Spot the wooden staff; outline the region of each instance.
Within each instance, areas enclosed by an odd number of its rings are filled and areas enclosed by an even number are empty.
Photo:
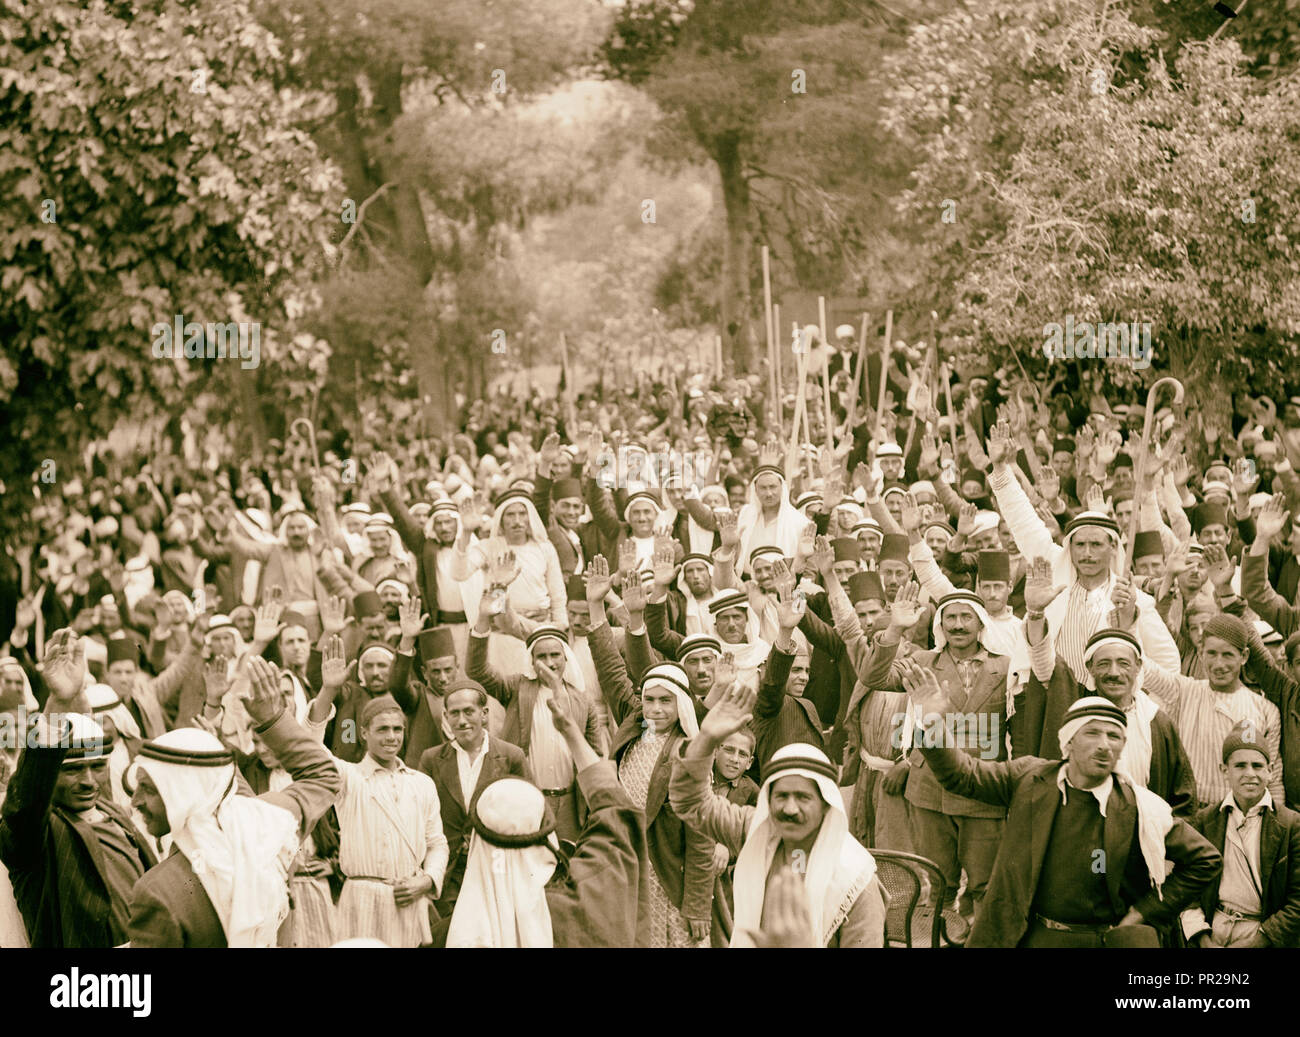
[[[835,447],[832,422],[829,365],[828,355],[821,376],[823,392],[824,420],[824,430],[827,447],[833,451]],[[820,334],[825,353],[829,352],[828,342],[826,305],[824,296],[819,296],[819,308]]]
[[[789,479],[795,456],[801,424],[807,422],[804,394],[804,382],[806,375],[806,343],[802,343],[803,348],[796,349],[797,391],[790,438],[786,456],[785,471]],[[797,321],[793,324],[792,339],[792,348],[799,343],[801,334]]]
[[[314,467],[314,472],[319,472],[320,468],[319,454],[317,448],[313,424],[306,418],[298,418],[290,425],[291,431],[296,431],[299,425],[305,426],[306,432],[306,438],[312,451]]]
[[[873,439],[878,441],[882,433],[883,423],[883,410],[885,403],[885,396],[889,380],[888,375],[889,368],[892,357],[892,309],[887,311],[884,338],[884,347],[882,352],[881,379],[878,391],[876,417]]]
[[[779,425],[779,438],[784,439],[783,388],[783,350],[779,345],[780,313],[780,304],[774,303],[772,308],[773,318],[773,334],[775,346],[774,351],[776,388]]]
[[[1184,397],[1184,388],[1181,382],[1172,377],[1165,377],[1156,381],[1149,390],[1146,405],[1141,446],[1137,460],[1135,479],[1135,485],[1139,494],[1142,490],[1156,399],[1162,386],[1171,385],[1174,389],[1173,407],[1180,405]],[[1126,577],[1131,570],[1139,521],[1138,499],[1135,497],[1128,533],[1128,540],[1125,550],[1125,562],[1122,572]]]
[[[723,374],[723,361],[722,336],[718,333],[715,337],[714,349],[715,355],[715,374],[717,378],[721,378]]]
[[[866,337],[869,319],[868,313],[864,312],[862,316],[857,356],[857,366],[850,385],[850,399],[845,428],[844,438],[851,442],[854,437],[854,425],[859,394],[863,387],[863,380],[866,379],[865,392],[870,399],[869,377],[865,372]]]
[[[777,396],[775,331],[772,313],[771,278],[770,267],[770,249],[765,243],[761,252],[764,298],[764,315],[769,374],[769,397],[772,403],[768,413],[775,419],[774,427],[779,430],[781,426],[780,404]]]
[[[956,465],[958,456],[956,424],[956,415],[953,407],[950,382],[952,377],[946,362],[940,365],[941,378],[943,385],[949,421],[950,440],[953,451],[954,466]]]

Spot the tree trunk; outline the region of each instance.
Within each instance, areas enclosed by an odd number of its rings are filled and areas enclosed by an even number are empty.
[[[755,368],[753,351],[754,339],[751,317],[750,273],[753,244],[750,227],[751,205],[748,183],[744,177],[739,142],[733,133],[715,139],[714,159],[718,166],[725,217],[725,226],[719,308],[725,358],[730,356],[735,374],[744,374]]]

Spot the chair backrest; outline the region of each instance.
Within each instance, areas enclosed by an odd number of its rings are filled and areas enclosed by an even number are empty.
[[[886,946],[925,947],[939,947],[942,922],[942,911],[947,895],[946,883],[941,871],[932,861],[915,854],[871,848],[871,853],[877,864],[877,876],[888,897],[885,931]]]

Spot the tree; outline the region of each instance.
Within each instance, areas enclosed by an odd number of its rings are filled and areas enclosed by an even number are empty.
[[[437,202],[423,191],[429,180],[412,161],[421,121],[455,112],[488,112],[559,83],[573,67],[581,65],[603,33],[608,16],[594,0],[446,0],[435,5],[415,0],[257,0],[258,18],[280,36],[291,59],[280,68],[281,81],[323,91],[331,101],[312,122],[313,135],[342,168],[347,187],[346,198],[356,224],[335,223],[337,244],[352,234],[335,276],[323,289],[328,294],[358,298],[357,284],[373,274],[401,296],[385,342],[377,343],[359,322],[342,320],[360,333],[354,341],[335,344],[344,353],[360,357],[373,348],[402,350],[416,375],[428,425],[447,432],[456,417],[445,379],[463,351],[454,316],[444,325],[442,314],[455,312],[446,278],[467,266],[476,275],[475,256],[467,256],[454,236],[437,237],[430,226],[438,221]],[[351,379],[356,365],[344,365],[330,376]],[[454,151],[458,142],[444,139],[437,144]],[[435,273],[445,275],[443,284],[434,284]]]
[[[1122,8],[1068,0],[982,0],[917,32],[889,67],[896,84],[888,99],[890,127],[924,156],[899,204],[923,235],[927,271],[953,288],[949,325],[966,348],[1010,361],[1012,351],[1029,372],[1050,372],[1043,352],[1045,324],[1073,321],[1152,323],[1156,366],[1180,377],[1211,441],[1228,426],[1231,387],[1277,392],[1297,369],[1300,322],[1300,259],[1293,244],[1300,232],[1295,193],[1300,177],[1300,76],[1293,71],[1255,80],[1235,41],[1187,42],[1168,65],[1161,55],[1156,30],[1136,25]],[[1088,376],[1131,387],[1153,377],[1130,364],[1085,364]],[[946,201],[957,220],[942,222]]]
[[[762,307],[754,302],[759,285],[758,244],[771,245],[778,276],[786,286],[832,293],[843,285],[889,294],[895,279],[879,262],[892,231],[887,197],[901,186],[908,164],[904,151],[888,148],[877,118],[877,103],[885,85],[880,73],[883,55],[901,42],[900,22],[881,5],[819,0],[796,4],[759,0],[635,0],[624,6],[602,51],[608,74],[643,87],[665,113],[660,153],[697,157],[715,166],[722,214],[719,320],[727,352],[738,371],[754,370]],[[912,12],[921,4],[890,5]]]
[[[4,0],[0,7],[0,169],[4,175],[0,229],[0,428],[8,447],[0,460],[5,530],[12,530],[32,503],[35,472],[72,472],[85,445],[119,425],[178,410],[202,389],[241,403],[244,420],[255,421],[258,386],[296,332],[294,319],[311,304],[310,277],[322,258],[324,205],[341,191],[337,174],[294,123],[301,118],[302,95],[273,89],[270,70],[283,59],[275,38],[255,25],[243,0],[217,0],[199,5],[164,0],[135,8],[123,4]],[[175,315],[203,324],[246,321],[261,324],[260,367],[247,370],[239,360],[173,361],[154,357],[155,324],[172,327]]]

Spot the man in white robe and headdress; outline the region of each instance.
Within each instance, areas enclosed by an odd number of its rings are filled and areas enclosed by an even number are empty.
[[[711,791],[712,756],[724,740],[750,722],[755,695],[742,684],[728,690],[705,718],[699,733],[674,760],[669,795],[673,810],[687,823],[726,846],[737,858],[734,881],[735,925],[732,947],[754,946],[753,934],[763,928],[766,896],[772,877],[787,868],[801,876],[812,928],[808,944],[825,947],[883,947],[886,901],[871,854],[849,834],[849,824],[837,783],[838,769],[815,747],[798,743],[787,744],[773,755],[755,807],[738,806]]]

